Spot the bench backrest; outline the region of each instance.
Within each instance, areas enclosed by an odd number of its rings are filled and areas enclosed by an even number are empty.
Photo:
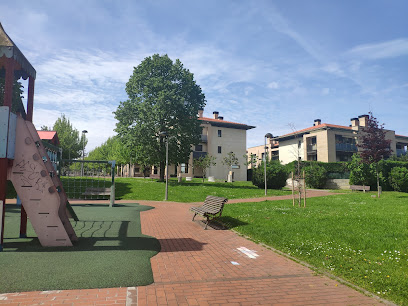
[[[210,213],[215,214],[221,211],[222,211],[224,204],[229,200],[227,199],[222,197],[212,196],[207,196],[206,199],[203,204],[202,208],[209,212]]]
[[[353,185],[352,185],[350,185],[350,189],[353,190],[361,190],[370,191],[370,186]]]

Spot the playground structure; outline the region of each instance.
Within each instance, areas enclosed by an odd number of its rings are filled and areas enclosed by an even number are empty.
[[[0,252],[3,247],[7,180],[11,181],[22,203],[21,214],[20,237],[26,237],[27,220],[28,216],[42,246],[72,246],[72,242],[78,239],[68,218],[74,215],[73,211],[69,211],[69,204],[61,182],[46,150],[32,122],[33,113],[34,87],[36,72],[33,67],[5,32],[0,23],[0,76],[4,73],[5,81],[3,106],[0,107],[0,230],[1,237],[0,244]],[[15,114],[11,112],[14,81],[21,78],[28,79],[28,94],[26,112],[23,107]]]

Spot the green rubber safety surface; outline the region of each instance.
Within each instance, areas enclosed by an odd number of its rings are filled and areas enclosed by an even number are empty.
[[[160,242],[155,238],[141,234],[140,212],[151,209],[152,207],[135,204],[121,204],[111,208],[105,204],[76,204],[72,205],[80,221],[71,221],[79,240],[75,242],[73,247],[42,247],[39,242],[29,221],[26,238],[19,238],[20,210],[17,206],[8,204],[6,208],[4,249],[0,254],[0,293],[12,292],[35,291],[66,289],[78,289],[122,287],[147,285],[153,283],[153,276],[149,260],[160,251]]]

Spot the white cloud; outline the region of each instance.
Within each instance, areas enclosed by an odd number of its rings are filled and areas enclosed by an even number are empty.
[[[267,86],[268,88],[273,89],[277,89],[279,88],[279,84],[276,82],[270,82]]]
[[[346,54],[359,57],[363,59],[373,59],[371,60],[386,58],[396,57],[401,56],[408,55],[408,39],[404,38],[399,39],[377,43],[369,44],[364,44],[356,46],[347,52]]]

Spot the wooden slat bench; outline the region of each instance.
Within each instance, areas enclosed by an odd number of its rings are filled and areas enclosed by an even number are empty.
[[[366,191],[370,191],[370,186],[354,185],[350,185],[350,189],[353,190],[358,190],[366,192]]]
[[[84,196],[94,196],[92,195],[99,196],[110,196],[111,192],[111,188],[87,188],[84,193],[81,194]]]
[[[223,210],[224,204],[229,200],[227,199],[222,197],[212,196],[207,196],[202,206],[198,207],[192,207],[190,210],[195,213],[192,220],[194,221],[194,219],[197,214],[202,215],[202,216],[207,218],[205,229],[207,229],[207,228],[209,221],[217,217],[221,216]]]

